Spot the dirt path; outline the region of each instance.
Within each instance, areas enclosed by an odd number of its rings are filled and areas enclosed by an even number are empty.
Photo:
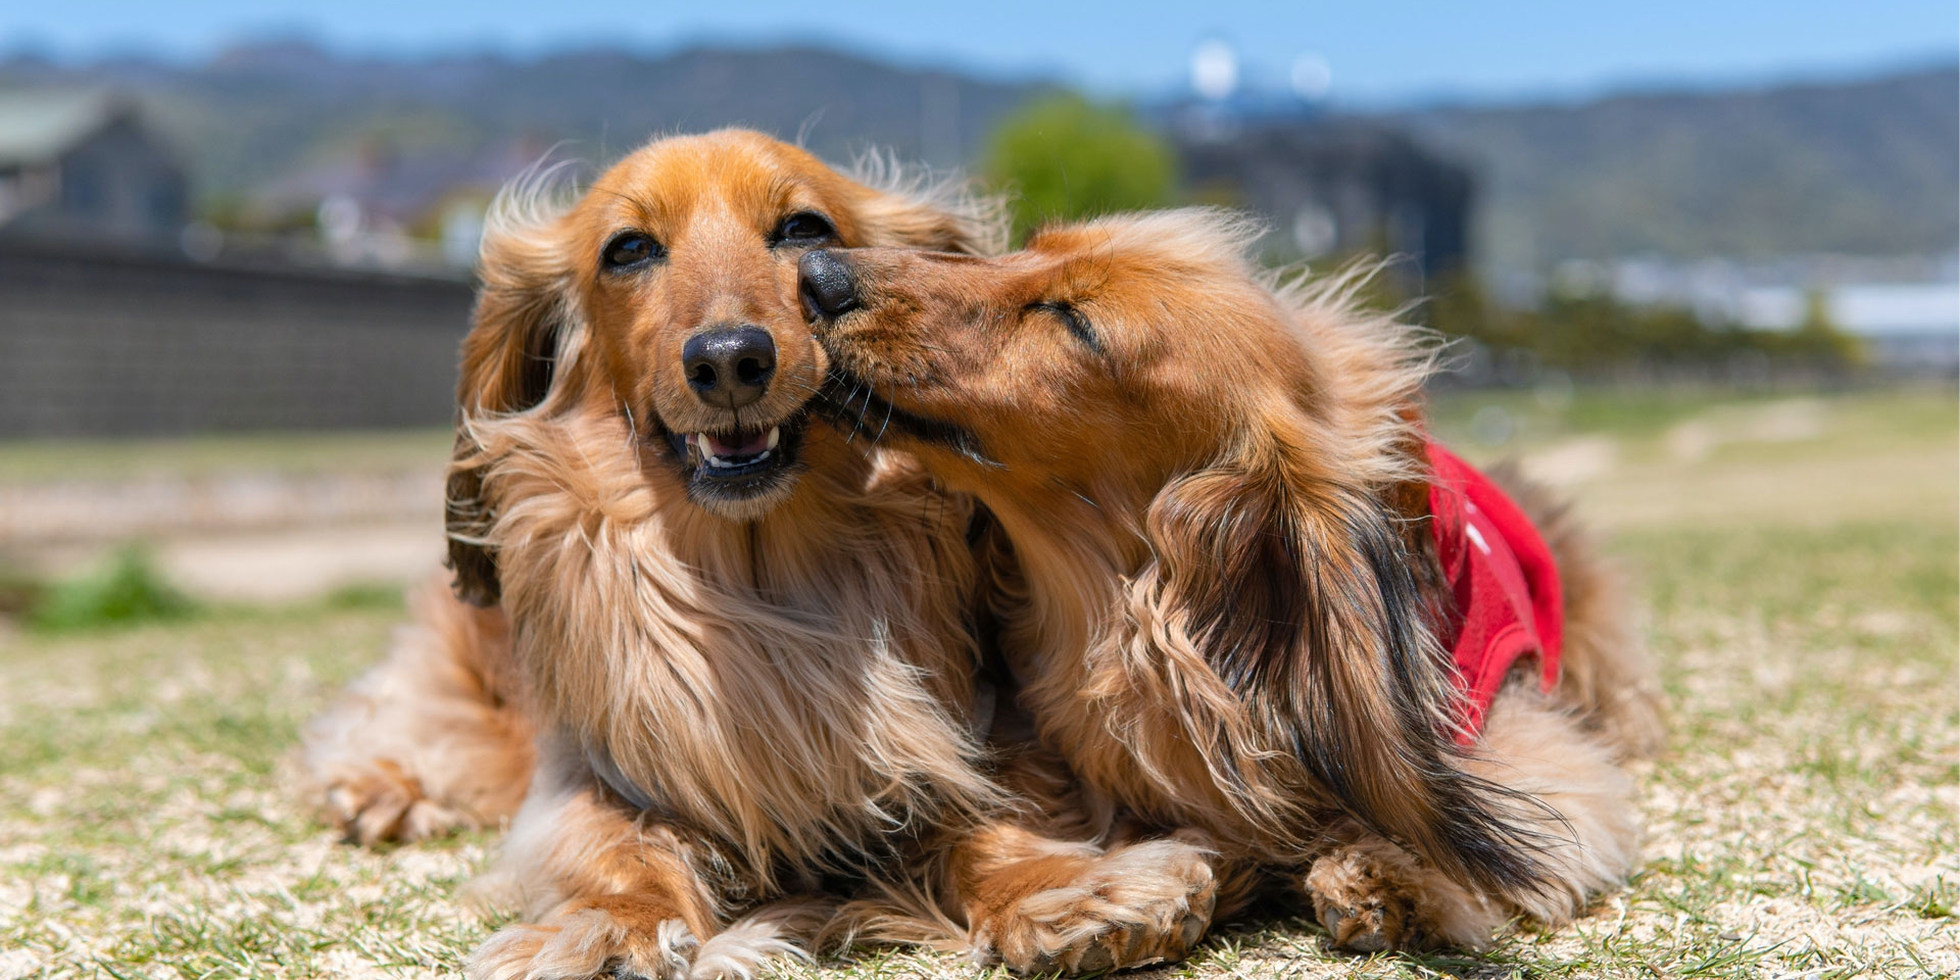
[[[190,475],[146,474],[131,478],[45,479],[0,484],[0,564],[22,565],[32,574],[58,579],[85,572],[133,541],[148,545],[169,581],[198,598],[226,602],[291,602],[316,597],[348,585],[392,586],[417,579],[438,567],[444,548],[441,522],[442,470],[439,457],[425,466],[364,472],[288,473],[249,470]]]

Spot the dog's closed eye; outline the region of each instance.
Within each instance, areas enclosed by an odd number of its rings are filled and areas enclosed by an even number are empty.
[[[1048,313],[1059,319],[1074,338],[1095,353],[1103,354],[1105,349],[1100,336],[1085,315],[1069,303],[1057,301],[1031,303],[1026,309],[1031,312],[1039,311]]]

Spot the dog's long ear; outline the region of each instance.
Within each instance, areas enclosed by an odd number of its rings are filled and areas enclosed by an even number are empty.
[[[548,219],[530,218],[521,222],[511,217],[511,206],[501,200],[504,212],[495,212],[484,239],[479,266],[480,285],[471,331],[463,342],[457,396],[457,435],[447,483],[446,522],[453,587],[458,597],[479,606],[496,605],[502,594],[494,556],[483,540],[494,518],[483,494],[484,467],[469,425],[473,419],[527,410],[543,402],[556,380],[562,346],[575,314],[567,270]]]
[[[866,240],[854,244],[877,247],[906,247],[992,256],[1006,250],[1008,239],[1007,211],[999,198],[974,192],[970,185],[958,179],[935,181],[923,174],[909,172],[889,157],[874,154],[861,158],[848,172],[869,191],[857,204],[856,211]]]
[[[1462,879],[1511,891],[1534,890],[1541,874],[1532,852],[1533,838],[1513,816],[1531,802],[1463,772],[1452,738],[1450,665],[1430,627],[1439,609],[1414,566],[1428,556],[1413,553],[1395,500],[1405,493],[1372,493],[1316,471],[1304,446],[1277,439],[1171,484],[1153,501],[1146,528],[1158,560],[1159,600],[1176,611],[1190,640],[1246,709],[1263,740],[1288,746],[1302,769],[1340,809]]]

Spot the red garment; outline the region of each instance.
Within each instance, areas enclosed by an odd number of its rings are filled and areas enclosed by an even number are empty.
[[[1454,592],[1455,604],[1446,641],[1452,650],[1465,700],[1463,741],[1469,742],[1479,730],[1493,699],[1513,665],[1522,657],[1536,654],[1542,668],[1542,685],[1548,693],[1557,682],[1563,625],[1562,591],[1558,572],[1548,546],[1524,512],[1487,477],[1433,441],[1426,448],[1434,473],[1430,501],[1439,559]]]

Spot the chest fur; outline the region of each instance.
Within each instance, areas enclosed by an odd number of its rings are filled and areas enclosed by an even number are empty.
[[[547,443],[490,472],[500,511],[492,531],[517,660],[545,725],[582,748],[593,769],[623,797],[654,814],[716,839],[730,857],[761,875],[782,867],[818,868],[887,847],[897,829],[989,806],[997,792],[980,772],[969,716],[974,659],[964,615],[973,576],[957,525],[922,525],[907,488],[859,491],[805,484],[796,491],[802,507],[748,526],[722,521],[653,491],[633,467],[607,467],[600,452],[559,452]]]

